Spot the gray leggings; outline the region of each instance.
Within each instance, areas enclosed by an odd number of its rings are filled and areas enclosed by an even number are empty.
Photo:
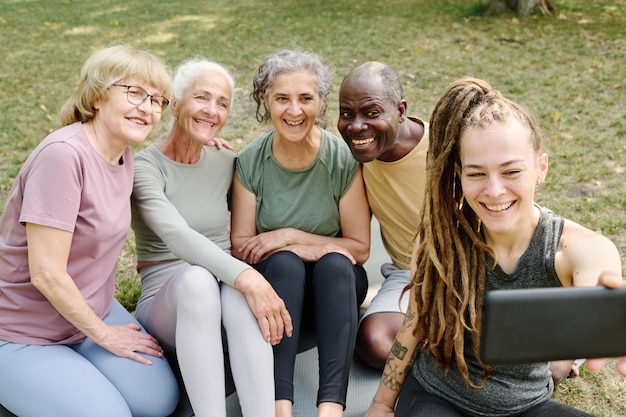
[[[152,361],[152,365],[144,365],[130,359],[118,357],[97,345],[89,338],[80,343],[73,345],[26,345],[0,340],[0,403],[8,410],[20,417],[47,417],[52,416],[75,417],[165,417],[173,412],[178,402],[178,389],[175,377],[165,359],[144,355]],[[115,300],[111,311],[104,319],[105,323],[112,325],[138,322]]]
[[[226,332],[230,363],[243,415],[247,417],[258,417],[275,416],[272,346],[263,339],[257,320],[251,311],[244,296],[234,288],[219,282],[208,270],[179,260],[161,263],[141,268],[143,292],[137,307],[136,316],[149,332],[157,338],[164,348],[176,354],[189,399],[196,417],[221,417],[226,415],[224,357],[222,341],[222,324]]]

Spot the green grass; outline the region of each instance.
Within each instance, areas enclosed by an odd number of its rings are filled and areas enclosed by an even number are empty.
[[[511,14],[482,18],[479,11],[486,1],[460,0],[385,0],[317,0],[216,0],[212,2],[105,0],[96,3],[76,0],[0,0],[0,199],[1,206],[20,166],[36,144],[49,132],[59,127],[57,112],[70,93],[82,63],[94,50],[120,41],[145,48],[163,57],[173,67],[192,54],[212,57],[233,69],[239,89],[229,123],[222,134],[238,149],[268,128],[257,123],[248,97],[251,78],[261,59],[275,49],[297,47],[319,53],[336,75],[329,108],[331,119],[337,121],[336,91],[343,75],[352,67],[365,60],[382,60],[394,66],[402,76],[410,114],[428,119],[433,106],[449,82],[466,75],[484,78],[510,97],[532,109],[547,132],[547,147],[551,163],[548,178],[537,198],[540,203],[613,239],[626,261],[626,189],[624,182],[626,143],[626,0],[555,0],[560,16],[555,19],[538,16],[520,21]],[[624,379],[609,370],[565,382],[555,396],[601,416],[626,416]],[[133,240],[131,234],[118,265],[118,298],[131,309],[140,290],[134,266]]]

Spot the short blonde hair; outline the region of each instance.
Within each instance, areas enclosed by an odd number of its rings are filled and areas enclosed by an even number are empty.
[[[95,115],[94,103],[106,96],[109,87],[114,83],[127,77],[134,77],[158,89],[164,97],[170,98],[172,91],[171,73],[162,59],[145,50],[136,49],[127,45],[120,44],[98,50],[86,60],[81,70],[79,80],[75,90],[61,110],[60,118],[63,125],[68,125],[77,121],[84,122],[92,120]]]

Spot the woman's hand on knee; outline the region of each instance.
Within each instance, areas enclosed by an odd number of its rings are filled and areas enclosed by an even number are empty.
[[[266,232],[260,233],[246,240],[241,246],[239,250],[242,256],[242,259],[251,264],[255,264],[258,263],[276,251],[286,247],[294,242],[293,235],[295,229],[289,228],[284,228]]]
[[[291,318],[282,299],[276,293],[270,284],[259,272],[251,267],[240,274],[235,281],[235,288],[242,292],[245,297],[252,312],[257,319],[264,339],[273,345],[279,344],[284,335],[291,337],[293,329]]]
[[[128,323],[123,325],[107,326],[107,334],[100,340],[95,342],[103,348],[120,357],[125,357],[147,365],[153,364],[150,360],[138,354],[140,353],[150,355],[156,357],[163,357],[163,350],[156,339],[148,333],[141,331],[141,327],[135,323]]]
[[[333,243],[327,243],[323,244],[290,245],[287,249],[295,253],[303,260],[307,262],[316,262],[325,255],[331,253],[338,253],[348,258],[353,265],[356,264],[356,260],[348,250]]]

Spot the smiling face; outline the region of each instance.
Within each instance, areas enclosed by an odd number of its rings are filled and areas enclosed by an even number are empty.
[[[321,102],[313,74],[305,70],[300,70],[294,72],[284,73],[277,76],[272,85],[265,93],[265,103],[278,137],[290,141],[299,141],[308,137],[315,124],[320,108]]]
[[[528,223],[533,221],[534,194],[537,185],[544,181],[548,168],[548,158],[545,153],[538,155],[532,144],[530,130],[511,117],[508,121],[493,124],[486,128],[470,128],[462,134],[460,141],[460,174],[463,193],[466,201],[481,220],[483,226],[488,232],[503,233],[513,231],[520,226],[526,227]]]
[[[103,99],[95,102],[93,106],[97,110],[94,117],[94,124],[98,126],[99,137],[106,137],[110,140],[123,146],[131,146],[146,139],[160,120],[162,114],[153,111],[149,97],[138,105],[130,103],[127,98],[127,87],[112,85]],[[116,83],[141,87],[149,94],[159,96],[163,94],[160,90],[144,82],[129,77],[121,80]]]
[[[218,70],[207,70],[200,73],[192,85],[186,89],[181,100],[174,100],[172,104],[172,113],[176,118],[176,128],[184,130],[184,136],[205,144],[216,137],[227,121],[229,115],[232,93],[229,81],[225,74]]]
[[[406,104],[403,100],[400,104],[391,101],[386,93],[382,79],[377,75],[370,76],[358,75],[345,80],[341,87],[339,95],[339,103],[340,107],[337,128],[348,145],[355,159],[361,162],[368,162],[377,159],[385,159],[385,153],[391,153],[397,140],[400,123],[405,120]]]

